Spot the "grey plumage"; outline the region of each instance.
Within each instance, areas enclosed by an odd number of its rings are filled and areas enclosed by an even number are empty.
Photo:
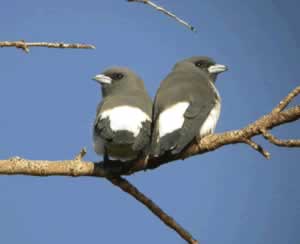
[[[97,107],[96,117],[93,130],[94,148],[96,153],[116,159],[125,160],[129,160],[134,159],[142,155],[148,148],[150,142],[151,128],[152,103],[151,99],[147,93],[143,81],[135,73],[127,68],[119,67],[113,67],[104,71],[102,74],[95,76],[95,80],[101,83],[103,99]]]
[[[154,101],[153,124],[154,126],[151,145],[151,154],[158,156],[162,155],[167,152],[174,154],[180,153],[185,147],[197,137],[201,137],[207,134],[212,133],[218,119],[220,110],[220,97],[214,85],[217,75],[227,69],[225,65],[218,65],[211,59],[207,57],[199,56],[189,58],[179,62],[174,66],[170,74],[162,81],[157,93]]]

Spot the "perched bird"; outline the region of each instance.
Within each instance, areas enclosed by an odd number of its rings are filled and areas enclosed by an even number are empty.
[[[151,145],[151,154],[157,157],[169,152],[173,154],[179,153],[190,143],[195,139],[201,138],[213,132],[220,115],[221,101],[219,94],[214,84],[218,74],[227,70],[225,65],[216,64],[215,61],[208,57],[196,56],[178,62],[173,68],[171,72],[161,83],[154,101],[153,119],[153,126],[154,126]]]
[[[142,155],[149,146],[151,137],[152,100],[147,93],[143,81],[135,73],[127,68],[121,67],[113,67],[106,70],[101,74],[96,75],[93,79],[100,83],[102,88],[102,93],[103,99],[97,107],[96,118],[94,124],[93,131],[94,149],[97,154],[104,156],[105,162],[110,158],[125,161],[135,159]]]

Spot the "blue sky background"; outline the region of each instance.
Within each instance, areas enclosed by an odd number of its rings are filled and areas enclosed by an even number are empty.
[[[92,148],[91,128],[96,106],[100,99],[100,89],[90,78],[110,65],[125,65],[138,72],[145,81],[148,91],[153,97],[160,82],[178,60],[194,55],[207,55],[230,67],[230,71],[220,75],[217,84],[223,101],[221,117],[217,128],[218,132],[242,127],[268,112],[290,91],[299,85],[299,57],[300,53],[299,0],[260,0],[246,1],[196,0],[174,1],[160,0],[156,1],[190,22],[197,28],[198,32],[194,33],[158,12],[141,4],[105,0],[71,1],[11,1],[2,2],[0,12],[0,40],[87,42],[97,46],[97,50],[65,50],[41,48],[32,48],[29,55],[13,48],[0,48],[0,157],[4,159],[15,155],[31,159],[72,159],[84,145],[88,150],[87,160],[99,160]],[[300,178],[299,149],[277,148],[258,137],[254,139],[271,152],[272,158],[268,161],[246,145],[230,145],[213,152],[161,167],[156,170],[127,177],[204,244],[263,244],[300,243]],[[0,243],[14,244],[105,243],[183,243],[176,233],[169,229],[139,203],[103,179],[91,178],[0,176]],[[285,138],[300,138],[300,125],[298,121],[271,131],[276,135]]]

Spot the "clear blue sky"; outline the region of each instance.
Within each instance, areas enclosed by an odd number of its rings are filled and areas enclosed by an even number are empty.
[[[63,50],[40,48],[32,48],[29,55],[13,48],[0,48],[0,157],[4,159],[15,155],[31,159],[71,159],[85,145],[88,150],[87,160],[99,160],[92,149],[91,128],[97,104],[101,98],[99,87],[90,78],[110,65],[123,65],[134,69],[145,81],[149,93],[153,96],[160,82],[176,61],[194,55],[207,55],[230,67],[230,71],[219,76],[217,83],[223,101],[221,117],[217,128],[218,132],[242,127],[268,112],[290,91],[299,85],[299,59],[300,53],[299,0],[259,0],[246,1],[230,0],[214,0],[156,1],[190,22],[197,28],[198,32],[193,33],[169,18],[142,4],[128,3],[124,0],[60,1],[10,1],[2,2],[0,12],[0,40],[87,42],[97,46],[97,50]],[[269,161],[245,145],[230,145],[213,152],[168,165],[147,173],[139,173],[128,178],[170,214],[204,244],[265,244],[300,243],[300,176],[300,149],[278,148],[257,137],[257,141],[273,154]],[[113,243],[183,243],[176,233],[166,227],[139,203],[103,179],[91,178],[0,176],[0,243],[6,244]],[[276,135],[285,138],[300,138],[300,123],[298,121],[273,130]]]

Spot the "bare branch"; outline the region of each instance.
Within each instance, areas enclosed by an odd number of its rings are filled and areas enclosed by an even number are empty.
[[[78,155],[76,155],[75,160],[81,161],[86,154],[87,152],[85,148],[82,148]]]
[[[57,48],[64,48],[83,49],[95,49],[95,45],[74,43],[73,44],[58,42],[51,43],[45,42],[26,42],[23,40],[19,40],[21,41],[4,41],[0,42],[0,48],[7,47],[15,47],[21,49],[27,53],[29,53],[29,47],[38,47]]]
[[[136,2],[146,4],[152,7],[158,11],[159,11],[172,18],[176,20],[176,21],[190,29],[190,30],[195,32],[197,30],[194,27],[187,22],[178,17],[173,13],[160,6],[157,5],[151,1],[147,0],[126,0],[129,2]]]
[[[253,141],[254,140],[248,139],[246,139],[243,141],[255,150],[262,154],[265,158],[270,159],[270,153],[266,151],[261,147],[263,146],[261,146]]]
[[[294,98],[298,95],[299,95],[300,91],[300,86],[296,88],[285,97],[278,105],[278,106],[275,107],[272,112],[275,113],[281,112],[281,111],[285,109]]]
[[[181,226],[171,217],[168,215],[157,205],[150,199],[142,193],[134,186],[128,181],[125,179],[118,176],[116,177],[108,177],[107,179],[113,184],[117,186],[125,192],[129,194],[144,205],[145,206],[164,223],[179,234],[186,241],[191,244],[198,244],[198,243],[192,236],[189,232],[188,232]]]
[[[91,162],[86,162],[75,160],[48,161],[46,160],[29,160],[18,157],[13,157],[6,160],[0,160],[0,175],[19,175],[44,176],[70,176],[74,177],[79,176],[96,176],[103,177],[109,173],[101,167],[97,167],[98,165]]]
[[[267,139],[270,143],[272,143],[278,146],[285,147],[300,147],[300,140],[291,139],[287,140],[281,140],[277,138],[266,130],[264,129],[262,129],[262,134],[266,140]]]

